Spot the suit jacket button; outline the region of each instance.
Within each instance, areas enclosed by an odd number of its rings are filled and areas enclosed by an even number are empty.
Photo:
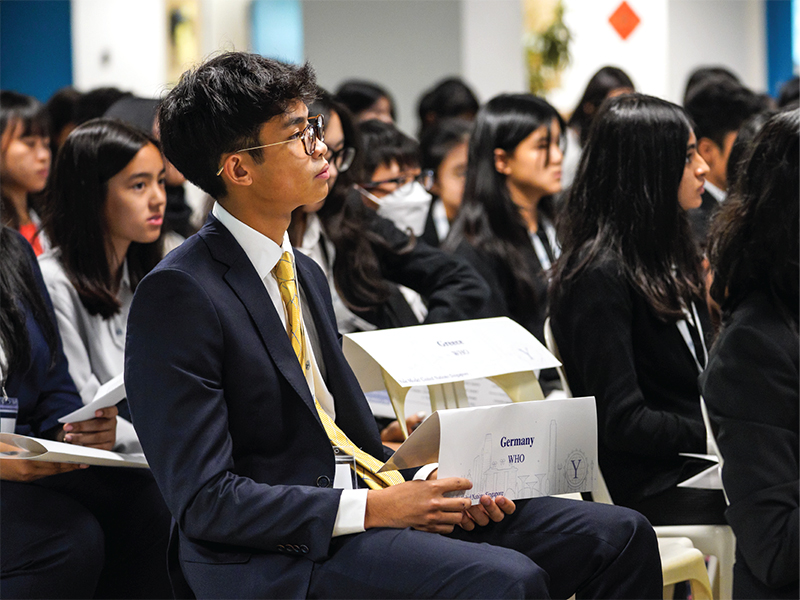
[[[300,551],[304,554],[309,552],[309,548],[305,545],[300,545]]]
[[[285,547],[283,545],[279,545],[278,544],[277,549],[279,552],[283,552],[285,551]]]
[[[331,483],[331,482],[330,478],[324,475],[320,476],[319,476],[316,482],[317,486],[321,488],[326,488],[330,487]]]
[[[293,545],[293,551],[296,553],[300,553],[300,549],[298,545]]]

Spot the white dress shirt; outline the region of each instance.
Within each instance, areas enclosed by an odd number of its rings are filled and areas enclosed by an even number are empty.
[[[99,315],[91,315],[84,306],[75,288],[69,280],[60,260],[60,250],[54,249],[42,254],[38,259],[43,278],[54,307],[58,329],[68,363],[69,372],[80,394],[84,404],[91,402],[100,386],[123,372],[125,339],[128,316],[133,296],[130,284],[127,263],[123,263],[121,279],[117,299],[121,305],[119,312],[107,319]],[[124,452],[143,452],[132,423],[118,416],[115,451]]]
[[[222,207],[219,203],[215,203],[211,213],[228,229],[242,248],[258,274],[284,327],[287,322],[285,306],[282,300],[278,283],[272,271],[285,250],[295,256],[287,235],[280,246],[270,239],[239,220]],[[364,489],[342,490],[339,507],[332,535],[335,537],[364,531],[364,523],[368,490]],[[321,375],[318,363],[308,336],[305,336],[307,355],[310,359],[310,368],[305,369],[306,380],[311,391],[327,414],[335,421],[335,406],[334,401]],[[305,322],[305,315],[301,305],[301,319]]]

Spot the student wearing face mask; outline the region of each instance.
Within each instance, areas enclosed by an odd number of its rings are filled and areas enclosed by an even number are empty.
[[[325,139],[329,169],[328,194],[324,201],[294,210],[289,233],[292,243],[321,266],[329,281],[339,331],[343,333],[473,318],[481,314],[488,295],[485,283],[469,265],[415,239],[363,204],[352,182],[364,180],[361,175],[365,154],[361,146],[361,137],[349,111],[324,91],[310,106],[310,114],[323,114],[326,124]],[[401,290],[401,285],[411,289],[424,300],[414,310]],[[416,154],[415,144],[409,152]]]

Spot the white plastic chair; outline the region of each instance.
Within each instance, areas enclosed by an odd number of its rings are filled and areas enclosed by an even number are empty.
[[[659,526],[653,527],[658,537],[663,539],[686,538],[690,539],[696,549],[705,555],[716,557],[717,568],[711,569],[710,581],[714,600],[728,600],[732,599],[733,566],[735,559],[735,537],[729,525],[675,525],[673,526]],[[613,501],[598,466],[592,497],[594,501],[613,505]],[[560,361],[562,360],[550,326],[549,316],[544,323],[545,342],[549,351]],[[563,368],[559,367],[558,372],[565,390],[570,394]],[[707,417],[704,413],[704,420],[708,426]]]

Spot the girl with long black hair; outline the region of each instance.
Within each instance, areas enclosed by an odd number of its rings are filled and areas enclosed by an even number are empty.
[[[607,100],[594,122],[574,184],[564,206],[560,230],[563,253],[554,271],[550,293],[552,328],[573,394],[595,396],[597,404],[599,464],[614,502],[641,511],[655,525],[723,522],[724,499],[721,491],[678,488],[677,484],[710,465],[705,461],[680,455],[684,453],[705,453],[709,450],[696,379],[706,363],[703,323],[707,321],[699,257],[693,244],[686,211],[699,206],[708,167],[697,152],[695,135],[683,110],[669,102],[636,93]]]
[[[40,257],[40,266],[53,303],[71,375],[85,403],[91,402],[99,386],[122,373],[128,310],[137,284],[161,259],[161,231],[166,200],[164,184],[164,162],[156,140],[132,127],[110,119],[96,119],[83,124],[71,133],[59,153],[54,175],[53,188],[44,216],[44,229],[54,248]],[[138,451],[138,440],[129,422],[121,418],[117,437],[118,445],[128,451]],[[120,407],[121,417],[128,417],[126,405]]]

